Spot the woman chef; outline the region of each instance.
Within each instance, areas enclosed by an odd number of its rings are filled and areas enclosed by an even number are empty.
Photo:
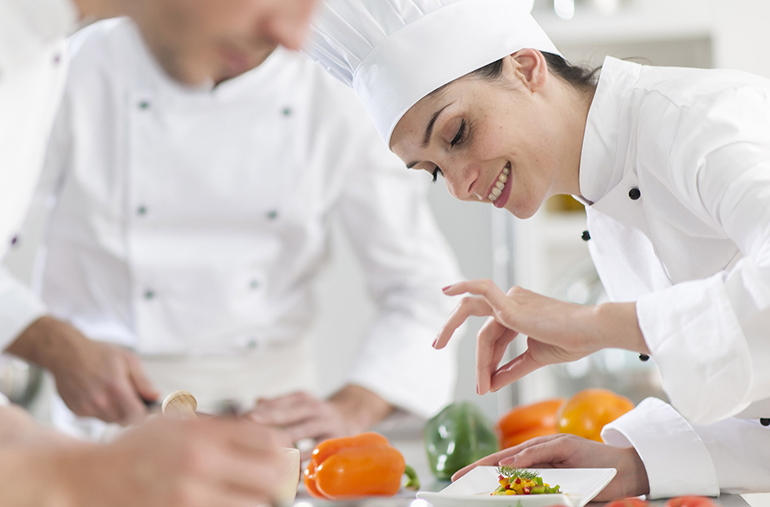
[[[613,303],[596,306],[571,305],[514,287],[506,295],[488,281],[463,282],[445,289],[446,294],[470,293],[440,332],[434,347],[443,348],[459,324],[472,315],[492,316],[478,336],[478,393],[497,389],[546,364],[575,360],[604,347],[622,348],[652,355],[662,371],[665,389],[679,413],[659,400],[649,399],[605,430],[605,440],[625,450],[563,437],[534,440],[489,458],[493,463],[505,458],[516,466],[616,466],[620,472],[605,497],[649,494],[654,497],[770,489],[770,429],[761,427],[758,417],[770,415],[753,403],[770,397],[770,252],[770,81],[738,72],[652,68],[607,58],[596,84],[586,72],[568,65],[522,4],[511,0],[410,0],[393,5],[375,0],[327,0],[314,23],[307,51],[333,73],[353,86],[390,148],[412,168],[443,176],[451,193],[459,199],[489,203],[528,219],[551,194],[572,194],[586,204],[592,257]],[[527,335],[529,350],[499,369],[506,346],[520,333]],[[753,420],[724,419],[746,410]]]

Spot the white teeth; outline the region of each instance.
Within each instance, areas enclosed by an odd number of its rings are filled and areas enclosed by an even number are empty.
[[[501,195],[506,183],[508,179],[508,175],[510,174],[510,170],[508,166],[506,166],[501,173],[498,178],[498,180],[495,184],[488,197],[489,201],[495,201]]]

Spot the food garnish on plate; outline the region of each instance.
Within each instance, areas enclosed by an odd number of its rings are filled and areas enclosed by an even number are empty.
[[[496,469],[498,475],[499,487],[490,495],[521,495],[544,494],[562,494],[559,484],[552,487],[547,483],[544,483],[538,472],[529,471],[508,466],[501,466]]]

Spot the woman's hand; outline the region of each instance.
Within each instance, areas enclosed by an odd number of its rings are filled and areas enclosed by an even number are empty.
[[[608,501],[616,499],[637,496],[649,493],[649,484],[647,474],[643,464],[635,449],[631,447],[625,448],[615,447],[573,435],[559,434],[535,438],[516,446],[498,452],[484,458],[460,470],[453,475],[452,480],[457,480],[475,467],[484,465],[491,466],[506,465],[518,468],[616,468],[617,474],[607,487],[596,497],[593,501]]]
[[[622,348],[644,353],[649,353],[638,325],[634,303],[608,303],[600,305],[586,306],[569,303],[543,296],[515,286],[505,294],[489,280],[473,280],[456,284],[444,289],[446,295],[474,294],[464,298],[450,316],[433,344],[437,350],[445,346],[456,329],[470,316],[490,316],[477,335],[477,393],[482,394],[499,389],[546,365],[574,361],[604,348]],[[499,366],[508,346],[520,333],[528,336],[528,350],[504,365]]]

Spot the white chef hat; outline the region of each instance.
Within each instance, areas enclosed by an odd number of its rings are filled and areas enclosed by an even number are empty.
[[[323,0],[312,23],[304,51],[340,80],[353,87],[369,113],[383,139],[388,142],[397,123],[410,108],[428,94],[453,80],[524,48],[559,54],[557,49],[531,15],[532,0]]]

